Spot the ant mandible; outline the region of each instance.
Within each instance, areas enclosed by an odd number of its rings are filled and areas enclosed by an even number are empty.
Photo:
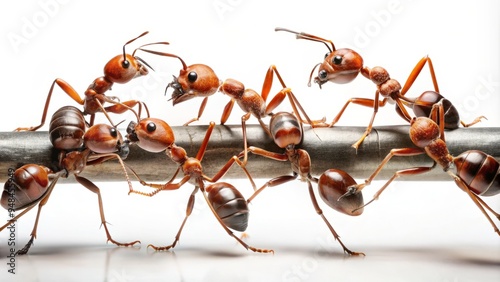
[[[122,159],[126,158],[129,152],[128,143],[124,141],[119,131],[107,124],[96,124],[86,130],[86,124],[82,112],[73,106],[67,106],[59,109],[52,117],[49,132],[51,141],[55,149],[59,150],[59,168],[56,172],[44,166],[33,164],[27,164],[15,170],[4,186],[1,201],[1,206],[10,211],[24,210],[1,227],[0,231],[20,218],[38,204],[38,210],[30,240],[17,254],[27,254],[37,234],[37,227],[42,207],[46,204],[56,183],[60,177],[66,178],[72,173],[79,184],[97,194],[101,219],[101,223],[104,227],[107,239],[117,246],[131,246],[141,241],[135,241],[127,243],[121,243],[114,240],[110,235],[105,218],[100,190],[95,184],[86,178],[79,175],[88,165],[95,165],[111,159],[117,159],[121,165],[130,189],[133,190]]]
[[[285,112],[279,112],[272,116],[269,127],[273,136],[275,144],[281,148],[285,149],[284,153],[276,153],[252,146],[248,148],[249,152],[271,159],[279,161],[287,161],[291,163],[292,175],[285,175],[276,177],[268,181],[251,196],[247,201],[249,203],[262,191],[266,188],[280,185],[299,178],[303,181],[307,183],[310,197],[313,205],[317,213],[323,220],[335,238],[341,245],[345,253],[352,255],[365,255],[360,252],[354,252],[348,249],[340,239],[340,237],[324,215],[316,199],[311,182],[318,183],[318,187],[321,197],[329,206],[338,211],[350,215],[360,215],[363,209],[358,209],[356,213],[351,213],[352,210],[363,205],[363,201],[362,194],[347,195],[345,201],[341,202],[337,200],[348,191],[347,188],[356,183],[350,175],[342,171],[332,169],[324,172],[319,179],[312,176],[310,172],[311,168],[311,160],[307,151],[302,149],[298,149],[294,147],[302,142],[303,134],[302,124],[300,123],[295,115]]]
[[[161,119],[147,118],[136,123],[132,121],[127,130],[127,139],[148,151],[155,152],[166,150],[166,154],[179,166],[171,179],[165,184],[146,183],[131,169],[142,185],[157,189],[150,193],[146,193],[134,190],[129,192],[151,197],[163,190],[177,190],[188,182],[195,186],[189,198],[184,219],[178,231],[174,241],[171,245],[158,247],[151,244],[147,246],[159,251],[168,250],[175,247],[179,239],[184,226],[193,209],[195,201],[195,195],[200,189],[212,212],[225,231],[245,248],[255,252],[269,253],[274,251],[250,246],[234,235],[230,228],[239,231],[245,231],[248,221],[248,208],[246,202],[240,192],[233,186],[228,183],[216,183],[227,172],[234,162],[235,157],[230,160],[214,177],[210,178],[204,174],[201,162],[207,148],[209,139],[215,126],[214,122],[210,123],[196,157],[188,157],[184,148],[175,145],[173,133],[169,125]],[[181,170],[184,176],[178,183],[172,183]],[[254,186],[250,176],[244,167],[242,167]],[[205,186],[205,181],[216,184]]]
[[[328,126],[331,127],[337,123],[347,107],[350,103],[373,108],[373,113],[370,121],[364,133],[360,139],[352,145],[356,150],[371,131],[373,123],[379,107],[385,106],[388,102],[395,103],[396,111],[401,117],[410,122],[412,118],[404,106],[411,107],[416,116],[429,116],[432,107],[435,103],[442,102],[446,112],[445,117],[446,124],[445,129],[457,129],[460,123],[465,127],[471,126],[481,121],[484,116],[480,116],[470,123],[467,124],[460,120],[459,113],[450,101],[446,99],[440,94],[432,62],[428,56],[422,58],[415,66],[406,81],[403,88],[397,80],[390,78],[389,73],[384,68],[380,67],[369,68],[363,65],[363,59],[360,54],[353,50],[346,48],[336,49],[332,41],[308,33],[298,32],[283,28],[276,28],[275,31],[283,31],[295,34],[297,39],[304,39],[325,44],[329,51],[325,56],[324,61],[316,65],[311,72],[308,85],[310,86],[314,71],[318,66],[318,76],[314,77],[314,82],[318,84],[320,88],[325,83],[330,82],[341,84],[349,83],[355,79],[359,73],[377,85],[374,99],[360,98],[350,98],[344,105],[336,116]],[[426,64],[428,64],[435,91],[426,91],[418,97],[414,98],[406,97],[405,95],[416,79]],[[383,100],[378,100],[381,95]]]
[[[147,31],[136,37],[130,40],[123,45],[123,53],[112,58],[104,67],[104,76],[98,77],[92,82],[84,93],[85,97],[83,99],[72,86],[61,78],[56,78],[53,82],[47,96],[40,124],[36,126],[28,127],[19,127],[14,131],[35,131],[44,125],[48,110],[51,98],[55,85],[59,87],[72,99],[79,104],[83,106],[83,113],[91,116],[89,124],[93,125],[96,112],[103,112],[111,124],[113,123],[107,113],[121,114],[138,105],[138,114],[141,115],[142,108],[143,104],[147,113],[148,111],[146,104],[137,100],[132,100],[120,102],[118,97],[114,96],[106,96],[105,93],[110,90],[114,83],[126,84],[134,78],[147,75],[149,72],[146,67],[152,68],[143,60],[134,54],[140,47],[136,49],[130,54],[126,53],[125,48],[127,45],[149,33]],[[170,44],[167,42],[156,42],[143,45],[141,47],[158,44]],[[106,102],[114,105],[105,107],[103,106]]]
[[[344,196],[351,196],[361,192],[364,187],[368,186],[393,156],[413,156],[423,154],[427,154],[435,163],[429,167],[415,167],[396,171],[392,177],[375,193],[373,199],[366,203],[363,207],[371,203],[378,198],[381,194],[389,185],[393,181],[400,176],[421,174],[429,171],[435,168],[437,164],[442,167],[444,171],[450,175],[457,185],[460,188],[465,192],[477,206],[488,220],[493,227],[495,232],[500,235],[500,231],[488,214],[486,210],[490,211],[496,218],[500,220],[500,214],[496,212],[485,203],[479,196],[494,196],[500,194],[500,164],[494,157],[478,150],[471,150],[464,152],[456,157],[452,156],[449,152],[445,141],[444,128],[444,122],[445,122],[443,105],[441,102],[434,104],[431,113],[430,118],[424,117],[417,117],[412,119],[409,134],[411,140],[417,148],[406,148],[392,149],[369,178],[364,183],[352,185]],[[343,201],[341,197],[338,201]]]

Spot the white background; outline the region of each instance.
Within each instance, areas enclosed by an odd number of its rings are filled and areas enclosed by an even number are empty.
[[[275,64],[304,107],[316,118],[326,116],[330,121],[349,97],[373,97],[376,87],[361,76],[348,85],[325,84],[322,90],[306,86],[311,68],[322,60],[327,50],[322,44],[297,39],[291,34],[273,32],[278,26],[306,32],[333,40],[337,48],[350,47],[362,55],[366,66],[384,66],[402,84],[420,57],[429,55],[433,60],[441,92],[458,107],[464,120],[468,121],[482,114],[489,118],[478,126],[499,127],[499,5],[497,1],[458,1],[441,3],[436,1],[268,1],[264,4],[240,0],[174,1],[39,1],[2,2],[0,9],[3,109],[0,113],[0,131],[38,124],[50,83],[57,77],[64,79],[82,94],[89,84],[102,73],[103,66],[110,58],[120,53],[123,43],[147,30],[151,33],[129,46],[128,51],[146,42],[167,41],[172,44],[159,49],[182,56],[187,64],[202,63],[212,66],[221,79],[234,78],[259,91],[269,64]],[[256,247],[274,248],[275,256],[246,252],[220,228],[200,196],[175,252],[155,253],[146,249],[147,244],[170,244],[180,224],[191,187],[187,185],[178,191],[160,194],[153,198],[128,196],[125,183],[99,183],[111,232],[117,241],[142,240],[142,248],[117,248],[105,243],[104,229],[100,229],[96,196],[78,185],[58,184],[42,215],[35,244],[29,256],[17,259],[16,276],[6,272],[7,231],[0,233],[0,277],[28,281],[138,281],[270,281],[367,280],[446,281],[499,280],[500,238],[472,202],[451,182],[396,182],[360,217],[354,218],[338,214],[323,205],[325,213],[348,247],[368,254],[364,259],[346,258],[310,204],[305,184],[298,182],[267,190],[253,203],[248,243]],[[109,95],[119,96],[122,100],[139,99],[147,103],[153,115],[164,119],[171,125],[180,125],[196,115],[201,100],[193,100],[173,107],[164,94],[165,86],[180,69],[178,60],[141,54],[157,71],[148,78],[140,78],[126,85],[115,85]],[[228,98],[217,92],[210,100],[199,124],[217,121]],[[370,109],[351,106],[338,124],[365,126],[371,115]],[[17,223],[17,244],[22,245],[28,240],[35,214],[34,209]],[[390,105],[380,110],[374,125],[403,124]],[[407,96],[415,96],[432,87],[429,72],[425,69]],[[48,114],[63,105],[77,105],[57,88]],[[236,106],[228,124],[238,124],[242,113]],[[485,200],[498,212],[500,204],[498,198]],[[375,181],[365,198],[384,182]]]

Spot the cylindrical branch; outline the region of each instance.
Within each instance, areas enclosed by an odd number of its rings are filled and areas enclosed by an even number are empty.
[[[375,127],[357,151],[350,146],[364,133],[365,127],[339,127],[310,129],[306,125],[303,142],[299,147],[308,151],[312,161],[312,175],[318,176],[329,168],[342,169],[358,179],[365,179],[373,172],[384,157],[394,148],[414,147],[408,136],[408,126],[397,126]],[[22,164],[32,163],[55,167],[57,163],[57,153],[52,148],[47,132],[1,132],[0,137],[0,181],[6,182],[8,168],[15,168]],[[239,125],[225,126],[218,125],[214,129],[202,162],[205,174],[212,177],[232,158],[243,150],[242,130]],[[451,154],[458,155],[467,150],[476,149],[500,159],[500,148],[497,144],[500,139],[500,129],[472,127],[446,131],[446,141]],[[177,168],[176,164],[163,153],[149,153],[132,144],[128,158],[124,161],[146,181],[164,181],[170,179]],[[250,154],[247,169],[254,178],[269,179],[278,176],[291,173],[290,163],[281,162]],[[176,144],[185,148],[189,155],[195,158],[208,126],[180,126],[173,128],[176,138]],[[111,160],[101,164],[87,167],[81,175],[95,181],[124,181],[125,177],[117,161]],[[416,166],[432,166],[432,161],[426,154],[412,157],[394,157],[375,179],[388,179],[396,170]],[[277,147],[258,125],[248,125],[247,130],[249,146],[259,147],[274,152],[283,153],[284,149]],[[421,175],[401,178],[401,179],[422,181],[449,180],[449,176],[437,167],[431,172]],[[245,174],[235,163],[224,177],[229,178],[244,178]]]

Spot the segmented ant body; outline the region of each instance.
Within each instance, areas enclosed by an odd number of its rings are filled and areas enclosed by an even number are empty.
[[[317,202],[311,182],[318,183],[318,187],[322,199],[331,207],[340,212],[350,215],[358,215],[362,213],[362,208],[355,213],[351,213],[353,207],[359,207],[363,205],[363,199],[361,194],[357,194],[350,196],[341,202],[337,201],[340,197],[346,193],[348,187],[356,183],[353,178],[343,171],[331,169],[324,172],[319,179],[314,177],[310,174],[311,166],[311,158],[306,150],[296,148],[302,141],[303,133],[302,125],[292,113],[280,112],[272,116],[269,127],[273,136],[274,142],[281,148],[285,149],[285,153],[278,153],[272,152],[259,148],[250,146],[248,149],[251,153],[279,161],[286,161],[290,162],[292,170],[292,175],[285,175],[276,177],[268,181],[260,188],[248,199],[248,203],[254,199],[258,194],[266,188],[283,184],[298,178],[307,183],[310,197],[313,205],[316,211],[321,217],[335,238],[340,244],[345,252],[351,255],[365,255],[362,253],[354,252],[350,250],[345,246],[332,226],[324,215],[322,210]]]
[[[234,79],[227,79],[223,82],[218,78],[213,69],[206,65],[202,64],[196,64],[188,66],[183,59],[176,55],[144,49],[139,49],[153,54],[177,58],[181,61],[183,67],[180,71],[179,76],[174,78],[172,82],[168,84],[167,89],[170,87],[174,88],[172,95],[173,105],[189,100],[195,97],[204,97],[199,109],[197,117],[188,121],[183,125],[188,125],[193,122],[199,120],[205,108],[209,96],[215,94],[217,90],[231,98],[224,108],[221,118],[221,125],[225,124],[231,113],[235,102],[245,114],[241,117],[244,146],[244,151],[247,152],[246,122],[252,115],[256,118],[261,126],[268,135],[272,138],[271,133],[262,119],[272,115],[273,110],[282,103],[287,96],[291,106],[302,123],[310,124],[312,126],[323,126],[324,120],[315,121],[311,120],[291,90],[286,85],[276,67],[272,65],[267,69],[262,88],[261,93],[249,88],[245,88],[243,83]],[[269,103],[266,102],[272,86],[274,75],[278,78],[282,88],[273,98]],[[246,152],[244,158],[240,166],[245,166],[247,162],[247,156]],[[304,116],[305,120],[302,119],[301,112]]]
[[[9,180],[5,184],[1,200],[2,206],[12,212],[25,209],[1,227],[0,231],[18,219],[38,204],[38,211],[33,229],[31,233],[31,238],[24,248],[20,249],[16,254],[27,254],[37,234],[37,228],[42,206],[46,204],[55,185],[60,177],[67,178],[72,173],[79,184],[97,194],[100,212],[101,222],[104,227],[108,241],[120,246],[130,246],[140,242],[121,243],[114,240],[109,233],[104,214],[100,189],[88,179],[79,175],[84,170],[86,166],[98,164],[110,159],[116,159],[120,162],[131,191],[132,186],[127,174],[122,158],[126,158],[128,154],[128,144],[124,142],[120,132],[110,125],[102,124],[96,124],[86,130],[83,114],[75,107],[68,106],[60,109],[54,114],[50,124],[50,136],[53,147],[60,151],[58,169],[54,171],[46,167],[34,164],[28,164],[16,169]]]
[[[365,206],[371,203],[378,198],[381,194],[397,177],[407,175],[415,175],[427,172],[435,168],[436,164],[442,167],[445,172],[449,174],[460,188],[467,193],[472,200],[486,217],[493,227],[495,232],[500,235],[500,231],[488,214],[486,210],[490,211],[497,219],[500,219],[500,214],[491,209],[479,196],[492,196],[500,194],[500,164],[495,158],[481,151],[475,150],[470,150],[463,153],[456,157],[452,156],[449,152],[445,141],[444,130],[444,112],[442,103],[436,103],[431,112],[431,118],[423,117],[419,117],[411,119],[411,126],[409,132],[410,139],[418,148],[408,148],[392,149],[390,153],[386,156],[371,176],[365,180],[365,183],[350,186],[345,196],[350,196],[361,192],[364,187],[368,186],[393,156],[412,156],[422,154],[427,154],[435,163],[429,167],[415,167],[396,171],[392,177],[377,191],[372,199]]]
[[[174,106],[179,103],[184,102],[196,97],[202,97],[204,98],[200,106],[197,117],[193,118],[183,125],[186,125],[199,120],[203,113],[209,97],[219,91],[229,96],[231,99],[225,107],[221,117],[221,124],[225,123],[229,117],[235,102],[236,102],[245,113],[241,120],[248,120],[251,115],[255,116],[263,128],[269,133],[268,129],[262,121],[262,119],[272,114],[272,111],[283,101],[285,97],[288,97],[295,112],[304,114],[306,119],[306,123],[313,123],[309,118],[294,95],[289,88],[287,88],[276,67],[272,64],[267,71],[262,88],[261,94],[251,89],[246,89],[242,82],[232,79],[228,79],[222,82],[211,67],[203,64],[194,64],[188,66],[182,58],[177,55],[140,48],[140,50],[157,55],[171,57],[179,59],[182,65],[179,75],[173,77],[173,81],[168,84],[167,89],[172,86],[173,90],[171,97]],[[266,105],[266,101],[272,86],[273,80],[273,73],[277,76],[282,86],[282,90]]]
[[[432,107],[436,103],[442,101],[445,111],[446,129],[454,129],[458,127],[460,123],[465,127],[470,126],[480,121],[483,117],[476,118],[473,122],[466,124],[460,120],[459,113],[450,101],[446,99],[440,94],[432,62],[430,58],[426,56],[417,63],[402,88],[397,80],[391,78],[387,70],[381,67],[370,68],[363,65],[363,59],[360,54],[351,49],[346,48],[336,49],[332,41],[313,35],[301,32],[297,32],[282,28],[276,28],[275,31],[284,31],[292,33],[296,35],[297,39],[304,39],[323,43],[329,50],[325,57],[323,62],[316,65],[311,72],[308,85],[310,86],[314,71],[318,66],[318,75],[314,78],[314,82],[318,84],[320,88],[325,83],[330,82],[341,84],[349,83],[355,79],[360,73],[366,78],[372,81],[377,87],[374,99],[360,98],[350,98],[344,105],[336,116],[328,126],[333,126],[337,123],[347,107],[350,103],[373,108],[373,112],[372,117],[362,137],[352,145],[356,150],[371,131],[373,123],[379,107],[383,107],[388,103],[395,103],[396,111],[402,118],[410,122],[412,118],[405,107],[410,107],[416,116],[421,116],[428,117]],[[416,79],[426,64],[428,64],[434,87],[434,91],[426,91],[419,96],[413,98],[404,96]]]
[[[188,157],[185,149],[174,144],[174,137],[171,129],[166,122],[156,119],[149,118],[139,121],[138,123],[132,122],[127,131],[130,142],[135,142],[142,148],[149,151],[156,152],[166,150],[166,154],[175,162],[179,165],[178,169],[170,180],[164,184],[159,184],[147,183],[141,179],[136,175],[142,185],[151,187],[157,189],[150,193],[146,193],[139,191],[132,191],[130,192],[151,197],[163,190],[177,190],[185,184],[189,182],[195,186],[189,198],[186,210],[186,215],[179,229],[174,241],[171,245],[159,247],[152,245],[148,245],[157,250],[168,250],[176,246],[184,226],[193,209],[195,201],[195,195],[200,189],[212,212],[224,230],[244,247],[255,252],[272,252],[272,250],[261,249],[250,246],[234,235],[230,228],[239,231],[245,231],[248,221],[248,208],[241,193],[229,183],[216,183],[227,172],[234,162],[237,157],[232,158],[214,177],[209,177],[204,174],[201,162],[207,148],[209,139],[216,124],[211,122],[208,128],[201,146],[196,157]],[[179,182],[174,183],[174,180],[179,172],[182,172],[183,176]],[[205,182],[215,183],[214,185],[205,186]],[[244,167],[242,168],[250,179],[252,179]]]
[[[106,92],[110,90],[114,83],[124,84],[129,82],[134,78],[147,75],[149,72],[147,67],[151,68],[145,61],[135,55],[135,53],[140,47],[136,49],[132,54],[125,53],[125,47],[137,39],[149,33],[145,32],[137,37],[126,42],[123,47],[123,53],[112,58],[104,67],[104,76],[98,77],[89,85],[82,98],[72,86],[61,78],[56,78],[51,85],[45,104],[40,125],[29,127],[19,127],[15,131],[35,131],[44,125],[53,91],[56,85],[62,89],[69,97],[79,104],[83,106],[83,113],[91,116],[89,124],[93,125],[96,112],[103,112],[111,124],[113,123],[107,113],[121,114],[131,109],[138,104],[138,115],[141,116],[142,106],[148,111],[146,106],[143,102],[136,100],[132,100],[120,102],[118,97],[105,95]],[[141,47],[157,44],[169,44],[166,42],[157,42],[143,45]],[[105,102],[113,105],[104,107]]]

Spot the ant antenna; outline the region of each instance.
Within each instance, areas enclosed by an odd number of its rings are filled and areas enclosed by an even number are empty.
[[[277,27],[279,28],[275,28],[275,31],[283,31],[295,34],[297,39],[304,39],[312,41],[319,42],[323,43],[328,49],[330,53],[336,50],[334,43],[330,40],[329,40],[303,32],[299,32],[293,31],[285,28],[281,28]],[[330,43],[331,47],[327,44]]]
[[[127,68],[130,66],[130,62],[126,59],[126,53],[125,49],[126,45],[130,44],[131,43],[137,39],[149,33],[147,30],[140,35],[130,40],[123,45],[123,59],[124,59],[122,63],[122,67]]]

